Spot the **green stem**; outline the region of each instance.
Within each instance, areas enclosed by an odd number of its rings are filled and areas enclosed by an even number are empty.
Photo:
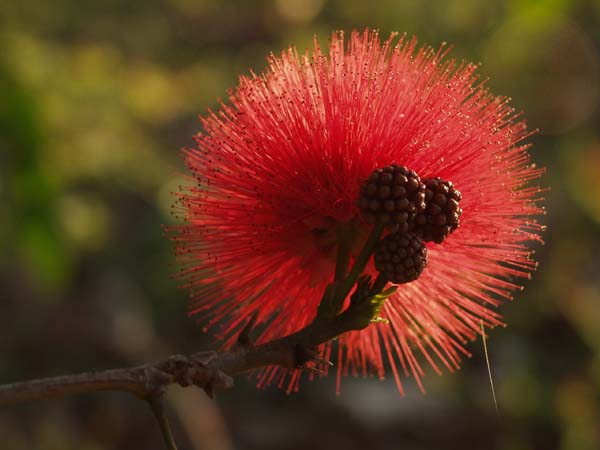
[[[348,267],[350,256],[350,251],[352,242],[353,234],[350,224],[343,224],[338,227],[337,232],[338,247],[335,271],[335,276],[334,281],[339,281],[344,279]]]
[[[147,399],[156,418],[163,436],[165,444],[168,450],[178,450],[174,437],[172,433],[170,425],[165,413],[162,399],[162,395],[155,395],[157,396],[152,396]]]
[[[369,293],[369,297],[372,297],[376,295],[381,293],[384,289],[388,282],[388,280],[383,273],[379,273],[378,277],[376,279],[373,284]]]
[[[366,266],[374,250],[380,239],[385,227],[383,223],[378,222],[375,226],[368,238],[360,253],[356,259],[348,276],[343,281],[340,287],[336,292],[336,297],[342,304]]]

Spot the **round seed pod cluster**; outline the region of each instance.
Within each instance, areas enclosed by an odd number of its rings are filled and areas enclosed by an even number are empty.
[[[390,231],[407,232],[418,213],[424,213],[426,208],[425,199],[425,186],[416,172],[395,164],[374,170],[361,187],[358,205],[361,212],[368,222],[373,223],[380,222],[385,224]]]
[[[451,182],[438,177],[421,179],[416,172],[395,164],[374,170],[361,187],[358,205],[363,216],[369,223],[384,223],[390,233],[380,241],[374,252],[375,268],[388,280],[397,284],[407,283],[419,277],[427,263],[427,251],[424,242],[434,242],[439,244],[459,226],[462,210],[459,205],[462,195]]]
[[[413,231],[425,241],[429,242],[431,241],[439,244],[459,226],[462,210],[459,205],[462,198],[461,192],[456,189],[451,181],[443,180],[439,178],[428,178],[423,180],[425,185],[425,197],[426,209],[418,213],[410,226],[411,231]]]
[[[395,232],[388,235],[380,241],[376,248],[374,253],[375,267],[381,273],[391,282],[397,284],[407,283],[416,280],[425,268],[427,261],[427,250],[421,238],[412,233]]]

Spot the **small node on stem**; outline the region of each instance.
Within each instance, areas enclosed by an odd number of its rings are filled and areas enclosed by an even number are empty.
[[[373,284],[369,293],[369,296],[372,297],[381,293],[382,292],[389,281],[386,275],[382,273],[380,273],[373,283]]]
[[[384,321],[379,316],[384,303],[387,298],[396,292],[397,287],[392,287],[384,291],[387,281],[386,277],[380,274],[372,284],[370,275],[365,275],[359,278],[356,289],[352,295],[350,306],[345,312],[346,315],[351,317],[352,329],[358,330],[365,328],[374,321]]]

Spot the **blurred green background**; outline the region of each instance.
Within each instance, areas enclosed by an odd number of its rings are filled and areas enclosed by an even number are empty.
[[[191,135],[200,128],[197,117],[236,84],[238,74],[265,68],[265,56],[294,42],[301,49],[310,46],[314,32],[325,40],[334,29],[379,28],[383,35],[395,30],[417,35],[422,43],[454,43],[453,57],[483,62],[480,72],[497,94],[509,95],[539,133],[532,138],[534,159],[549,170],[542,183],[549,185],[546,245],[538,249],[540,268],[516,302],[502,307],[510,327],[493,331],[488,344],[501,414],[496,417],[480,341],[470,344],[474,355],[458,373],[438,376],[429,369],[424,397],[409,380],[405,398],[398,397],[393,381],[345,379],[341,397],[334,396],[334,378],[303,383],[300,393],[288,396],[277,390],[257,391],[252,380],[238,378],[236,387],[209,401],[201,391],[174,389],[168,393],[168,408],[182,449],[498,449],[583,450],[600,448],[600,49],[600,3],[589,0],[488,1],[348,0],[273,0],[227,2],[215,0],[82,1],[78,0],[3,0],[0,11],[0,382],[127,365],[215,346],[186,315],[187,294],[169,277],[177,271],[170,243],[162,236],[161,224],[170,223],[171,192],[182,182],[179,149],[192,144]],[[121,393],[107,393],[0,408],[0,448],[58,450],[163,449],[162,439],[147,406]]]

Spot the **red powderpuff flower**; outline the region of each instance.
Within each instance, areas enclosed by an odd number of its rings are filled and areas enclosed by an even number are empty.
[[[446,59],[447,48],[417,47],[416,40],[393,35],[382,44],[376,32],[353,32],[346,47],[343,32],[333,34],[327,55],[316,42],[312,51],[300,56],[294,48],[268,58],[269,68],[261,75],[242,76],[238,88],[230,94],[229,104],[201,119],[204,131],[196,136],[197,147],[185,150],[186,163],[196,182],[179,197],[187,223],[174,229],[178,252],[186,267],[182,270],[191,291],[191,313],[208,320],[208,326],[220,325],[219,337],[231,339],[255,312],[264,329],[257,342],[264,342],[296,331],[311,323],[326,285],[334,278],[337,227],[352,224],[366,235],[370,226],[360,217],[357,202],[360,186],[374,169],[395,163],[416,171],[422,177],[439,177],[452,181],[463,194],[461,226],[440,245],[428,242],[428,266],[418,280],[401,286],[385,303],[381,314],[386,321],[340,336],[337,352],[338,377],[349,372],[383,376],[386,360],[402,393],[401,375],[414,376],[420,387],[423,372],[419,360],[427,360],[438,373],[443,365],[452,372],[467,353],[463,345],[480,334],[480,320],[487,328],[503,324],[495,308],[521,286],[515,280],[528,277],[535,266],[525,242],[539,239],[540,228],[533,217],[543,211],[538,205],[540,188],[527,186],[542,173],[531,164],[524,140],[530,133],[505,99],[490,95],[482,83],[476,84],[475,65]],[[260,385],[285,382],[287,371],[271,367],[262,372]],[[333,347],[328,343],[323,349],[325,358],[332,358]],[[298,370],[291,375],[290,389],[297,388]],[[366,272],[375,272],[371,262]]]

